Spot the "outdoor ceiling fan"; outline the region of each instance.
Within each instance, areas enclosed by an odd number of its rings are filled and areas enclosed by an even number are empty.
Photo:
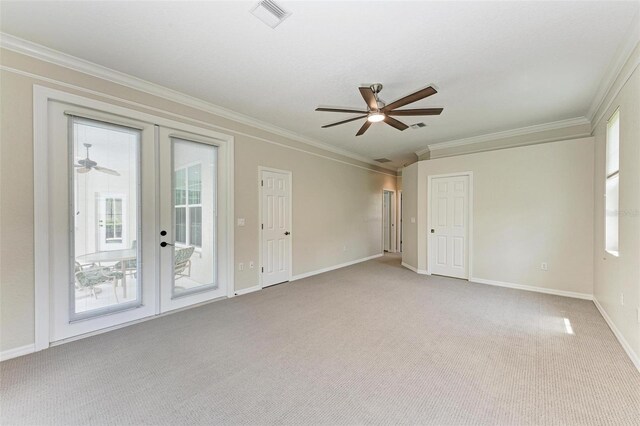
[[[392,117],[395,116],[407,116],[440,115],[444,108],[427,108],[399,110],[395,109],[428,97],[438,92],[431,86],[413,93],[397,100],[387,105],[379,98],[379,94],[383,88],[382,84],[377,83],[367,87],[359,87],[359,90],[367,106],[366,110],[354,108],[334,108],[318,107],[315,111],[350,113],[365,114],[356,117],[323,126],[321,128],[327,128],[343,124],[363,118],[367,119],[355,136],[360,136],[366,132],[372,123],[383,121],[389,125],[401,131],[405,130],[408,126]]]
[[[108,168],[102,167],[97,165],[97,163],[89,158],[89,149],[91,148],[92,144],[85,143],[83,144],[86,148],[86,158],[78,160],[78,164],[74,164],[77,173],[87,173],[93,169],[94,170],[108,174],[116,176],[120,176],[121,174],[114,170]]]

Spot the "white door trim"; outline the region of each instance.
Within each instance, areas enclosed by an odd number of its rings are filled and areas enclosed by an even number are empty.
[[[391,233],[390,237],[389,253],[394,253],[397,251],[396,246],[396,239],[397,234],[396,229],[396,190],[392,189],[382,189],[382,208],[384,209],[384,198],[385,192],[391,192],[390,207],[391,210],[389,220],[389,227],[393,229]],[[383,211],[382,222],[381,245],[381,253],[384,253],[384,211]],[[392,234],[393,238],[391,238]]]
[[[427,267],[426,272],[428,276],[432,274],[430,258],[430,254],[432,251],[432,240],[430,231],[431,227],[431,207],[432,179],[451,177],[466,176],[469,178],[469,185],[468,192],[469,196],[468,201],[468,227],[467,232],[468,246],[467,250],[468,274],[467,281],[473,276],[473,204],[473,190],[474,184],[472,171],[468,171],[464,172],[435,175],[429,175],[427,178],[427,194],[426,198],[427,202],[427,225],[426,229],[427,249]]]
[[[262,251],[263,243],[262,239],[263,235],[261,226],[263,218],[262,213],[263,212],[262,189],[261,179],[263,171],[285,174],[288,178],[290,192],[288,212],[290,224],[291,239],[289,247],[289,268],[288,281],[292,281],[293,261],[292,259],[294,234],[292,210],[293,200],[292,172],[288,170],[277,169],[265,166],[258,166],[257,182],[259,203],[258,218],[259,218],[257,227],[258,235],[258,250],[259,256],[258,269],[258,285],[260,289],[264,288],[262,271],[263,265],[263,255]]]
[[[396,248],[396,252],[402,252],[402,243],[401,245],[402,237],[402,207],[403,209],[402,202],[402,190],[399,190],[396,202],[397,207],[396,224],[396,239],[397,243]]]
[[[182,129],[197,134],[202,133],[202,128],[181,122],[119,106],[113,104],[34,84],[33,93],[34,204],[34,272],[35,280],[34,297],[35,320],[34,347],[36,352],[50,347],[50,302],[51,294],[50,265],[49,188],[49,142],[48,137],[49,101],[57,101],[93,109],[153,124]],[[228,297],[234,297],[234,140],[233,136],[207,129],[208,134],[214,134],[216,138],[224,142],[228,147],[224,161],[228,171],[226,193],[228,212],[227,224],[228,230],[226,245],[228,255],[228,284],[227,289]],[[156,198],[158,189],[156,184]]]

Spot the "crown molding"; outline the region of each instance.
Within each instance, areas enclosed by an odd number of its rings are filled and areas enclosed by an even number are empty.
[[[592,123],[595,127],[600,118],[596,119],[596,115],[600,110],[608,96],[614,89],[614,85],[620,76],[626,64],[630,59],[636,47],[640,42],[640,12],[636,12],[633,19],[624,41],[619,47],[616,52],[614,58],[601,81],[599,88],[591,104],[586,116]],[[632,68],[632,72],[637,67],[640,60],[640,55],[636,60],[636,64]]]
[[[371,159],[298,134],[280,127],[267,123],[257,119],[180,92],[112,69],[47,47],[0,31],[0,47],[15,52],[40,60],[86,74],[142,92],[206,112],[283,137],[361,162],[395,172],[397,168],[380,164]]]
[[[428,152],[433,152],[438,150],[474,144],[536,133],[581,125],[589,124],[591,122],[585,117],[577,117],[575,118],[535,125],[504,131],[487,134],[466,138],[448,141],[439,143],[429,144],[426,148],[416,152],[417,155],[420,156]]]

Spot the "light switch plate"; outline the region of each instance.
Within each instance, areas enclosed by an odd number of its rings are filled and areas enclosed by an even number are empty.
[[[411,223],[416,223],[416,218],[415,217],[411,217]]]

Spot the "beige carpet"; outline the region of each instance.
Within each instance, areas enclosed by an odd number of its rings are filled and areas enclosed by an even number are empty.
[[[640,376],[591,302],[476,284],[453,279],[419,276],[401,267],[398,256],[387,257],[187,311],[1,363],[1,424],[439,424],[640,425]]]

